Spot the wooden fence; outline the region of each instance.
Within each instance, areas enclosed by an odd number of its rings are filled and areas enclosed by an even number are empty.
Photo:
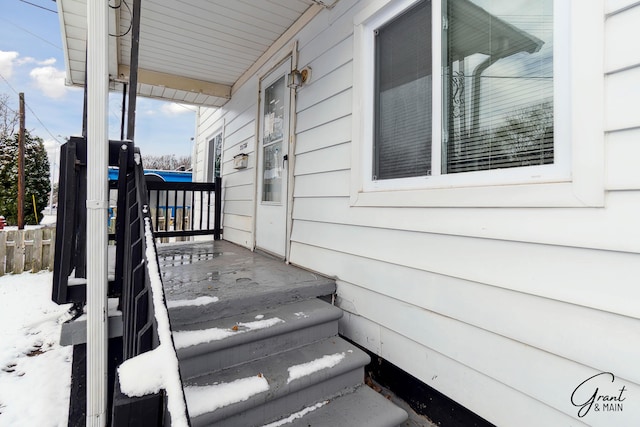
[[[37,272],[43,270],[49,270],[53,272],[55,239],[55,225],[37,229],[15,230],[0,230],[0,276],[9,273],[21,273],[26,271]]]

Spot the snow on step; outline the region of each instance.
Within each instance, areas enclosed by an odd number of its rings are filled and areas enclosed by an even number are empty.
[[[291,423],[296,420],[302,418],[309,413],[314,411],[329,403],[326,399],[325,401],[319,402],[314,405],[307,407],[300,411],[296,412],[285,418],[281,420],[273,422],[261,427],[279,427]]]
[[[269,385],[266,379],[260,373],[258,375],[239,379],[229,383],[220,383],[204,386],[191,386],[185,387],[185,395],[190,416],[193,417],[209,412],[211,412],[234,403],[245,401],[252,396],[269,390]]]
[[[324,369],[328,369],[335,366],[343,360],[345,356],[344,352],[328,355],[327,355],[309,362],[293,366],[288,368],[289,376],[287,380],[287,383],[302,377],[307,376]]]
[[[269,392],[253,396],[245,401],[237,402],[214,411],[194,416],[189,407],[193,427],[213,425],[223,427],[251,425],[261,425],[286,416],[337,394],[343,389],[355,387],[363,382],[363,368],[371,359],[353,345],[337,337],[331,337],[305,346],[274,354],[221,370],[185,379],[187,388],[197,386],[201,387],[221,382],[230,383],[240,378],[245,378],[260,372],[269,383]],[[306,374],[293,381],[288,381],[291,367],[300,367],[299,373]]]
[[[283,426],[291,427],[326,426],[355,427],[395,427],[403,424],[408,417],[407,413],[382,396],[366,386],[362,385],[353,390],[346,390],[344,394],[333,398],[328,401],[323,400],[298,412],[262,427],[279,427]]]
[[[205,296],[201,296],[194,299],[172,300],[167,300],[167,306],[170,310],[172,308],[183,307],[192,307],[203,306],[211,304],[219,301],[218,297]]]
[[[173,332],[174,339],[181,365],[181,371],[183,378],[193,377],[258,358],[281,352],[337,335],[338,331],[337,321],[342,315],[342,311],[336,307],[317,299],[313,299],[241,314],[227,318],[207,321],[197,324],[183,325]],[[305,316],[300,316],[295,313],[305,312]]]
[[[173,333],[174,341],[176,349],[180,349],[196,345],[213,341],[221,340],[234,335],[241,334],[248,331],[262,329],[274,326],[279,323],[283,323],[285,321],[277,317],[249,322],[240,322],[230,328],[211,328],[199,330],[185,331],[178,331]]]

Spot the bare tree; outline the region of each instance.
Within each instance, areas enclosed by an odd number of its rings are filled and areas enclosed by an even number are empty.
[[[9,106],[10,97],[6,94],[0,94],[0,139],[5,139],[3,138],[9,137],[14,134],[18,125],[19,117],[18,112],[13,109]]]
[[[143,155],[142,159],[145,169],[170,170],[185,170],[191,168],[191,156],[159,155],[160,156],[149,155]]]

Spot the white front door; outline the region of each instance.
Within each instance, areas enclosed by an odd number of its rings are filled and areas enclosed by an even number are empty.
[[[261,87],[259,111],[260,128],[258,146],[258,193],[256,217],[256,247],[285,258],[287,230],[288,174],[288,158],[290,115],[290,90],[285,83],[291,68],[290,58],[261,81]]]

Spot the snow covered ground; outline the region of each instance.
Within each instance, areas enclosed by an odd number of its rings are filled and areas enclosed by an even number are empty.
[[[60,324],[68,319],[68,305],[60,306],[51,301],[52,273],[45,272],[36,274],[27,273],[0,277],[0,427],[9,426],[67,426],[71,370],[72,348],[59,346]]]

